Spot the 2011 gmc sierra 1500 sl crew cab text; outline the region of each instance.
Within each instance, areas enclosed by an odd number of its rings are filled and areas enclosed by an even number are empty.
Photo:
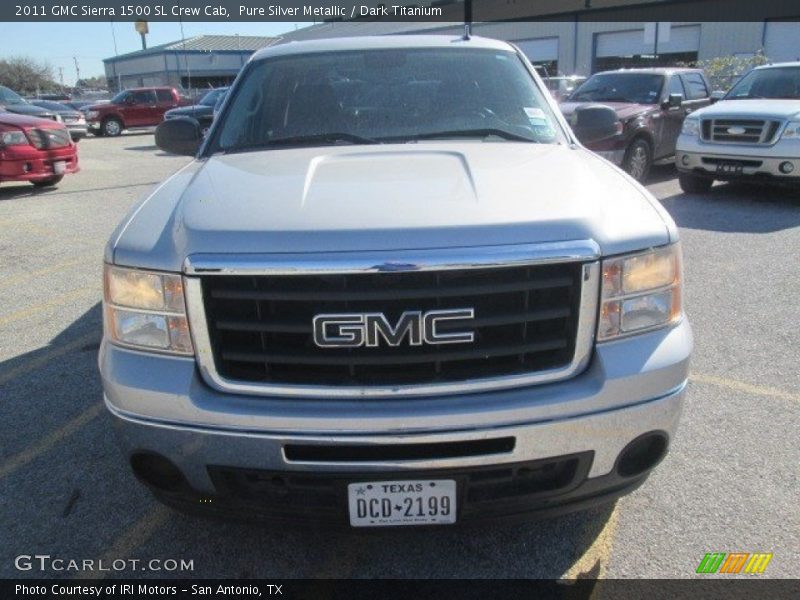
[[[197,156],[134,208],[112,236],[105,255],[105,334],[99,357],[105,396],[133,471],[164,503],[186,510],[362,526],[420,525],[551,514],[609,501],[638,487],[664,455],[679,421],[693,339],[681,305],[681,256],[675,224],[652,196],[629,176],[580,146],[527,59],[508,43],[475,38],[399,36],[326,40],[275,46],[256,53],[239,75],[205,141],[195,121],[178,118],[163,122],[155,134],[161,148]]]

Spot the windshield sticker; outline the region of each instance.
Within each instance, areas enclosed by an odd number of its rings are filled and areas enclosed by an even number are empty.
[[[547,120],[544,112],[542,109],[533,107],[524,107],[525,112],[529,118],[534,119]]]

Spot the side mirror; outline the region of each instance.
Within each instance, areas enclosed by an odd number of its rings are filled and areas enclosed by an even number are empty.
[[[720,100],[725,96],[726,92],[721,90],[719,90],[711,92],[710,96],[710,100],[712,104]]]
[[[622,125],[615,110],[609,106],[597,104],[590,104],[576,108],[571,120],[574,133],[583,144],[594,142],[612,137],[622,132]]]
[[[684,99],[682,94],[674,93],[670,94],[665,104],[665,108],[673,109],[671,108],[680,108],[682,105]]]
[[[192,156],[196,154],[202,141],[202,134],[199,124],[196,120],[186,117],[180,117],[163,121],[157,127],[155,133],[155,143],[161,150],[173,154]]]

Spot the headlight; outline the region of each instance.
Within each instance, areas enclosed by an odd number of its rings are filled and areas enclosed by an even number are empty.
[[[681,133],[684,135],[695,136],[699,135],[700,127],[700,123],[699,119],[695,118],[686,118],[683,122]]]
[[[112,341],[124,346],[145,350],[152,350],[185,355],[194,354],[186,312],[182,279],[180,275],[124,268],[106,265],[104,273],[105,324],[107,334]]]
[[[678,243],[645,252],[603,260],[602,293],[601,306],[597,337],[598,341],[605,341],[627,335],[651,330],[677,322],[682,316],[682,274],[681,251]]]
[[[0,145],[4,146],[23,145],[29,145],[29,141],[23,131],[8,131],[2,133],[0,137]]]
[[[800,121],[793,121],[788,123],[781,136],[781,138],[794,139],[800,139]]]
[[[90,110],[86,112],[86,118],[90,119],[95,118],[99,116],[99,111],[94,110]]]

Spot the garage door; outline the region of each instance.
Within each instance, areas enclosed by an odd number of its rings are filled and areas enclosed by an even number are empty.
[[[766,56],[772,61],[791,61],[800,60],[800,22],[767,22],[766,26],[764,48]]]
[[[544,62],[557,61],[558,57],[558,37],[545,38],[516,41],[514,42],[532,63],[540,63]]]
[[[645,33],[643,28],[629,31],[597,34],[596,57],[632,56],[653,53],[654,47],[653,43],[645,43]],[[659,37],[658,50],[659,54],[666,54],[690,52],[695,52],[699,49],[700,31],[700,25],[692,25],[688,26],[673,26],[669,28],[669,33],[662,32]]]

